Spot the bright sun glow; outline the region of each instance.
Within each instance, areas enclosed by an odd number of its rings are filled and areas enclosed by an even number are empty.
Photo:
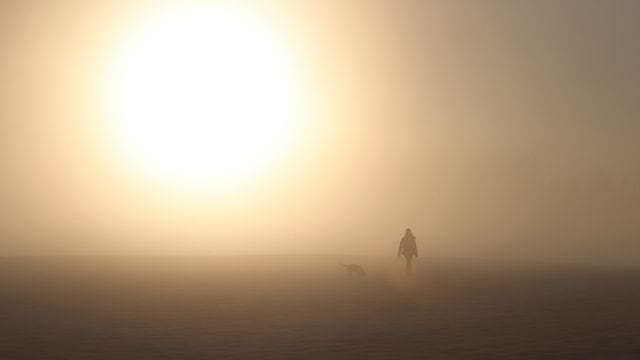
[[[290,54],[283,40],[266,22],[239,9],[219,7],[191,7],[166,9],[151,16],[132,32],[116,56],[109,73],[109,97],[114,111],[112,132],[121,151],[136,167],[158,179],[187,187],[204,185],[211,188],[220,189],[249,181],[271,170],[294,151],[294,141],[301,136],[300,111],[300,94]]]

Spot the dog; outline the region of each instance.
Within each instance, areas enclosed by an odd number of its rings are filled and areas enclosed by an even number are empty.
[[[366,276],[366,272],[364,271],[363,267],[357,264],[345,264],[341,262],[338,264],[346,268],[347,272],[349,276],[355,275],[360,278],[364,277]]]

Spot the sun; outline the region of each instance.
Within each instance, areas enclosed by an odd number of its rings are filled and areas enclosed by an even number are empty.
[[[292,56],[283,36],[263,19],[242,9],[218,6],[187,6],[179,8],[165,8],[150,14],[126,35],[109,66],[107,86],[111,112],[110,131],[120,152],[130,165],[157,180],[186,187],[201,186],[220,189],[246,182],[271,171],[295,151],[295,145],[302,135],[301,108],[301,91]]]

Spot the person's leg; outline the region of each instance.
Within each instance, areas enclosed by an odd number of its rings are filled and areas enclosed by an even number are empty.
[[[406,274],[408,275],[412,275],[412,261],[413,257],[411,256],[405,256],[406,260]]]

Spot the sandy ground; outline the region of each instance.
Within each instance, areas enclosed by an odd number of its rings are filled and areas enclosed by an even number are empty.
[[[458,260],[419,259],[413,279],[403,277],[401,263],[392,263],[391,258],[322,256],[249,256],[241,257],[152,257],[0,258],[0,359],[287,359],[425,358],[430,359],[523,358],[640,359],[640,268],[622,268]],[[349,278],[337,261],[361,263],[369,273],[365,279]]]

